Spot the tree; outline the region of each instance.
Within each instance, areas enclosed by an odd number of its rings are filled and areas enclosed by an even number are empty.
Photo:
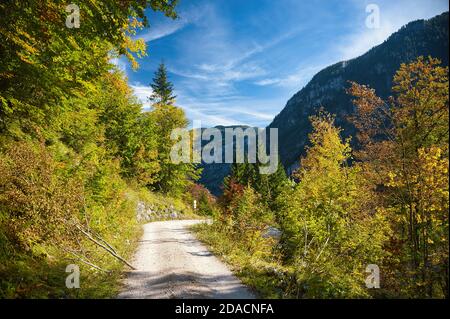
[[[264,205],[276,212],[277,208],[276,200],[279,195],[287,183],[288,179],[283,166],[279,160],[277,170],[272,174],[261,174],[259,168],[261,164],[259,162],[255,163],[248,163],[247,161],[243,163],[232,163],[230,175],[225,178],[223,185],[224,189],[228,190],[230,181],[232,180],[236,183],[246,186],[252,187],[256,192],[260,194],[259,198]]]
[[[174,105],[176,96],[173,93],[173,84],[168,80],[166,67],[165,67],[164,63],[160,63],[159,67],[155,74],[153,81],[150,85],[153,91],[151,96],[149,98],[154,104],[169,105]]]
[[[223,195],[218,199],[224,213],[219,217],[223,219],[227,219],[232,213],[232,203],[234,202],[235,198],[240,196],[243,194],[245,187],[241,184],[237,183],[232,177],[226,179],[226,186],[224,189]]]
[[[75,294],[65,291],[65,295],[80,297],[103,276],[99,273],[91,277],[92,269],[117,269],[103,253],[116,256],[127,249],[126,244],[136,231],[135,204],[129,195],[133,190],[128,186],[154,184],[159,170],[157,126],[149,114],[142,114],[142,106],[134,96],[124,76],[110,60],[126,55],[134,68],[138,67],[136,58],[145,55],[146,43],[135,36],[138,29],[148,25],[146,8],[161,12],[171,18],[177,17],[174,8],[177,0],[75,1],[81,15],[80,28],[72,29],[65,26],[67,2],[50,0],[13,0],[0,3],[0,190],[0,297],[61,297],[60,282],[52,266],[69,259],[86,266],[82,271],[86,276],[86,288]]]
[[[225,178],[224,183],[224,187],[227,188],[228,180],[232,179],[236,182],[244,186],[254,186],[256,179],[257,173],[255,169],[255,165],[246,161],[243,163],[233,163],[231,166],[231,170],[230,175]]]
[[[359,130],[358,138],[362,148],[356,153],[357,158],[362,164],[366,175],[377,187],[376,200],[381,207],[390,213],[389,217],[395,231],[387,248],[392,254],[390,271],[386,273],[387,283],[396,294],[412,297],[448,296],[448,140],[449,108],[448,85],[448,68],[441,67],[437,59],[421,57],[409,64],[402,64],[394,78],[393,97],[387,102],[377,97],[373,90],[365,86],[353,83],[349,91],[355,97],[356,115],[352,121]]]
[[[173,18],[177,17],[175,10],[176,0],[135,0],[120,2],[109,0],[94,2],[78,1],[82,21],[79,29],[70,29],[65,26],[67,3],[49,0],[15,0],[0,3],[0,58],[2,62],[0,66],[0,133],[16,134],[18,129],[23,129],[30,134],[40,126],[52,123],[53,117],[61,112],[61,102],[68,98],[82,95],[87,90],[92,89],[92,83],[111,69],[110,58],[125,55],[132,63],[134,68],[139,67],[135,58],[145,55],[146,47],[144,40],[135,37],[136,31],[149,25],[144,11],[147,7]]]
[[[385,226],[382,213],[365,208],[365,200],[371,195],[361,176],[359,167],[347,165],[352,155],[349,140],[343,141],[340,136],[341,129],[334,127],[334,118],[328,114],[322,113],[311,118],[313,130],[309,137],[311,146],[307,148],[306,156],[302,158],[300,167],[296,174],[299,182],[293,189],[287,188],[280,197],[280,223],[283,231],[282,242],[286,258],[295,266],[297,278],[296,287],[300,287],[299,297],[363,297],[368,295],[364,285],[365,276],[364,271],[368,264],[380,264],[382,255],[381,245],[384,239]]]
[[[288,185],[289,181],[284,168],[280,160],[278,160],[278,164],[277,169],[273,174],[258,174],[258,176],[255,189],[260,193],[265,200],[267,206],[276,214],[279,210],[278,202],[278,198],[283,191]],[[258,173],[260,168],[257,168]]]
[[[175,96],[172,96],[173,85],[168,81],[164,65],[161,64],[155,75],[154,81],[151,85],[153,89],[153,95],[149,98],[154,100],[152,109],[148,114],[154,124],[157,142],[157,149],[159,168],[158,177],[151,186],[160,191],[167,193],[171,193],[175,196],[182,195],[188,186],[199,178],[200,171],[194,163],[173,163],[170,154],[173,146],[177,141],[171,140],[171,134],[174,129],[187,129],[188,122],[183,109],[173,105]]]
[[[212,216],[216,214],[217,210],[216,203],[216,199],[209,191],[209,190],[202,185],[198,184],[192,184],[189,190],[192,200],[196,200],[197,204],[197,210],[201,215]]]

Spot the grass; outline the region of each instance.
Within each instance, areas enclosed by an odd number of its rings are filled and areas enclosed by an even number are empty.
[[[2,229],[2,215],[0,211],[0,299],[7,298],[96,298],[116,298],[121,288],[122,280],[128,267],[101,248],[86,239],[82,239],[82,246],[91,262],[108,272],[101,271],[83,263],[61,249],[61,244],[50,240],[33,244],[31,249],[26,250],[15,246],[7,235],[7,229]],[[145,189],[136,189],[128,187],[116,199],[109,202],[104,206],[91,206],[91,226],[127,260],[131,259],[136,249],[142,233],[142,226],[136,219],[136,206],[139,200],[149,204],[159,210],[163,210],[171,207],[181,213],[178,219],[201,219],[206,217],[199,216],[182,200],[151,192]],[[80,289],[68,289],[65,284],[67,276],[71,274],[65,272],[68,264],[75,264],[79,266],[80,272]]]
[[[0,267],[0,298],[90,298],[114,298],[118,293],[120,286],[120,280],[125,266],[98,250],[92,250],[91,260],[96,260],[96,263],[109,270],[109,273],[97,270],[70,258],[59,251],[56,246],[40,247],[47,252],[48,256],[37,256],[29,253],[15,252],[9,255],[7,260]],[[77,264],[80,269],[80,289],[70,289],[65,286],[66,277],[70,274],[65,272],[66,268],[68,264]],[[124,257],[128,258],[130,254],[125,254]]]
[[[82,239],[82,246],[86,255],[92,263],[107,271],[98,270],[76,259],[62,249],[63,243],[54,243],[50,240],[33,244],[32,249],[25,250],[17,247],[7,238],[5,230],[0,229],[0,298],[115,298],[120,289],[122,276],[127,266],[104,250],[86,239]],[[117,201],[113,205],[95,209],[97,214],[93,214],[92,224],[96,225],[96,229],[108,243],[110,243],[123,258],[130,259],[137,246],[142,230],[135,217],[136,197],[123,196],[121,200]],[[66,273],[66,267],[70,264],[75,264],[79,266],[80,272],[80,288],[68,289],[65,284],[66,278],[70,273]]]
[[[237,239],[230,236],[230,232],[225,230],[217,223],[209,224],[203,223],[192,226],[192,230],[196,233],[198,239],[205,243],[212,252],[228,265],[236,276],[245,284],[250,287],[257,293],[260,298],[276,299],[281,298],[293,298],[293,292],[291,288],[292,276],[290,275],[292,270],[281,265],[279,254],[276,253],[276,243],[271,239],[265,239],[261,237],[254,243],[249,245],[249,241]]]

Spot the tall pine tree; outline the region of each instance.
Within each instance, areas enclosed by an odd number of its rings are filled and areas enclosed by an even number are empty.
[[[175,100],[176,96],[173,93],[173,85],[168,79],[167,74],[167,70],[163,62],[161,62],[158,69],[155,74],[153,81],[150,85],[153,91],[151,96],[149,98],[154,104],[171,105],[175,104]]]
[[[187,128],[188,122],[184,110],[174,105],[175,101],[175,97],[173,94],[173,85],[168,79],[165,66],[162,62],[155,74],[152,85],[153,93],[149,98],[153,103],[153,108],[149,115],[155,125],[155,131],[158,138],[157,147],[157,155],[159,167],[158,177],[151,187],[162,192],[171,194],[173,196],[181,195],[192,182],[198,179],[200,172],[194,163],[173,163],[170,154],[175,141],[171,139],[171,134],[174,129],[183,128]]]

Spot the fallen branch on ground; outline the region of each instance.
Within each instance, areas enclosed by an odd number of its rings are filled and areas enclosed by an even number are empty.
[[[100,238],[101,242],[93,237],[92,235],[84,230],[78,225],[75,226],[91,241],[105,250],[113,256],[131,268],[131,269],[135,270],[137,269],[133,266],[127,261],[117,253],[115,249],[103,239]],[[100,237],[97,234],[96,237]]]
[[[71,254],[76,257],[77,260],[90,266],[93,268],[104,272],[108,273],[112,272],[110,270],[106,270],[96,265],[89,261],[84,259],[80,256],[72,251],[66,249],[62,249],[65,251]]]

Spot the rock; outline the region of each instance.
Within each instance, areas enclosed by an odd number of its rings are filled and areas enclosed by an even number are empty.
[[[138,202],[137,205],[137,209],[136,207],[137,214],[142,214],[145,210],[145,204],[142,202]]]
[[[269,226],[263,234],[262,236],[263,238],[267,238],[272,237],[270,238],[280,239],[282,232],[276,228],[271,226]]]

